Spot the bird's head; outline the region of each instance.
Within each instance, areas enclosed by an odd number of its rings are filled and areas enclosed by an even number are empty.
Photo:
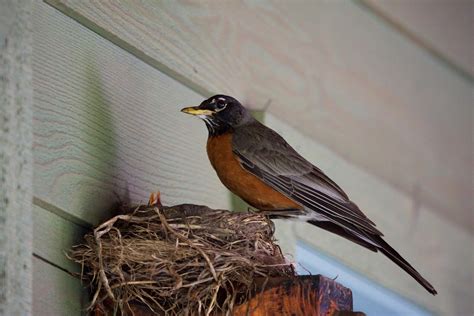
[[[216,95],[205,100],[198,106],[183,108],[181,111],[188,114],[196,116],[204,120],[211,136],[218,135],[254,120],[247,109],[241,105],[239,101],[232,97],[224,95]]]

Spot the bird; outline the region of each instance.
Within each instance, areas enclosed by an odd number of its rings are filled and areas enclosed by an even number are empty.
[[[207,150],[208,157],[220,180],[227,188],[257,210],[267,212],[275,217],[301,220],[347,239],[374,252],[381,252],[410,275],[431,294],[436,295],[436,289],[394,249],[383,238],[383,234],[336,183],[332,180],[320,169],[304,158],[275,131],[256,120],[246,108],[237,99],[219,93],[203,101],[200,105],[182,108],[182,112],[198,117],[204,121],[208,131]]]

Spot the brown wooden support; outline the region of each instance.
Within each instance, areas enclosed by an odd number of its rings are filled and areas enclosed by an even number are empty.
[[[250,315],[254,316],[281,315],[304,316],[335,315],[358,315],[352,312],[353,301],[352,300],[352,291],[332,279],[319,275],[313,276],[299,276],[291,279],[275,278],[268,280],[266,284],[262,284],[251,299],[246,303],[239,306],[234,310],[233,315],[237,316]]]

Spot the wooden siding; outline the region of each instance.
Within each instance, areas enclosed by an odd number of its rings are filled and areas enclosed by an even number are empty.
[[[84,293],[80,281],[66,272],[78,272],[80,268],[65,259],[65,251],[78,242],[90,226],[111,215],[109,211],[117,205],[119,198],[128,203],[146,202],[151,191],[161,190],[163,202],[167,204],[184,203],[206,204],[212,207],[228,208],[230,202],[227,190],[222,186],[207,160],[205,149],[207,133],[203,123],[180,113],[180,107],[200,102],[201,96],[44,3],[36,1],[33,19],[34,35],[33,77],[34,99],[33,115],[34,193],[34,240],[33,244],[34,262],[34,298],[33,311],[34,315],[62,315],[82,313],[81,297]]]
[[[139,5],[132,1],[99,1],[47,0],[51,4],[115,43],[202,93],[222,92],[232,94],[254,108],[261,108],[268,100],[272,100],[269,112],[294,126],[348,160],[383,178],[399,189],[407,192],[461,226],[473,231],[471,175],[473,157],[472,142],[472,80],[464,78],[427,52],[386,24],[363,6],[351,1],[331,1],[215,2],[142,1]]]
[[[70,250],[72,246],[81,242],[83,236],[88,230],[88,228],[78,225],[55,214],[47,210],[41,208],[35,205],[33,209],[33,220],[34,224],[33,237],[33,252],[35,256],[44,260],[44,261],[53,263],[58,267],[68,271],[76,273],[80,272],[80,267],[66,257],[66,253]]]
[[[289,7],[283,1],[263,4],[233,2],[205,4],[142,1],[143,7],[124,1],[46,1],[55,7],[36,1],[33,20],[34,151],[34,293],[33,311],[35,315],[81,314],[85,305],[79,280],[68,273],[80,269],[64,258],[63,253],[93,224],[108,216],[118,198],[134,201],[145,201],[150,191],[161,189],[166,204],[189,202],[206,204],[212,207],[228,207],[227,193],[214,174],[205,155],[206,132],[201,122],[178,113],[181,106],[195,104],[211,92],[232,93],[254,108],[261,108],[271,98],[269,122],[311,159],[334,177],[389,236],[388,240],[440,289],[440,295],[434,299],[418,289],[407,276],[380,255],[369,254],[324,232],[288,222],[278,227],[282,245],[290,249],[297,239],[309,241],[336,256],[349,253],[358,259],[349,262],[346,255],[338,258],[382,283],[441,313],[472,311],[472,306],[458,293],[472,293],[472,256],[462,246],[472,244],[472,233],[458,228],[471,226],[465,211],[471,208],[469,163],[472,158],[470,143],[472,110],[470,106],[472,84],[461,78],[360,7],[351,2],[327,3],[317,2]],[[451,212],[447,222],[445,209]]]
[[[474,3],[469,0],[445,1],[431,1],[428,6],[424,1],[396,1],[362,0],[363,3],[379,13],[383,16],[396,27],[401,29],[408,36],[422,45],[435,54],[441,55],[445,58],[464,75],[472,78],[474,75],[474,45],[473,41],[474,19]]]
[[[108,214],[97,211],[109,209],[117,200],[117,196],[134,201],[146,201],[151,191],[162,190],[164,203],[169,204],[182,202],[207,203],[215,207],[225,207],[227,203],[225,191],[206,158],[205,147],[207,132],[202,123],[180,113],[180,108],[189,104],[195,104],[202,99],[199,95],[129,54],[46,4],[39,4],[35,14],[35,54],[33,59],[35,96],[34,115],[35,196],[89,223],[95,223]]]
[[[86,302],[84,295],[83,286],[78,279],[71,276],[67,273],[37,258],[33,258],[33,296],[32,315],[39,316],[53,315],[58,316],[62,316],[85,315]]]
[[[81,284],[78,275],[81,271],[81,267],[66,258],[66,252],[70,250],[72,246],[79,243],[87,229],[59,216],[52,212],[35,205],[33,209],[33,294],[32,315],[85,315],[88,301],[87,293],[84,289],[85,284]]]
[[[297,241],[301,240],[318,250],[334,258],[364,275],[433,311],[441,315],[472,315],[472,303],[458,292],[472,293],[472,288],[474,273],[470,267],[474,266],[474,258],[471,251],[466,249],[467,245],[474,245],[474,236],[465,230],[461,230],[455,223],[445,221],[443,217],[415,198],[385,183],[381,179],[346,161],[324,146],[315,142],[287,124],[271,115],[266,115],[266,123],[281,134],[301,153],[312,162],[318,162],[318,166],[344,189],[350,197],[377,226],[384,234],[387,241],[425,277],[435,286],[439,293],[435,298],[428,293],[410,276],[380,253],[374,253],[349,241],[305,223],[293,221],[276,221],[276,236],[284,252],[296,257],[295,249]],[[338,275],[327,275],[334,278]]]

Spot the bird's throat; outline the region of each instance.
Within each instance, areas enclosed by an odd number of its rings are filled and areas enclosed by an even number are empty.
[[[212,117],[205,117],[207,118],[203,118],[209,133],[209,137],[217,136],[222,135],[231,131],[232,127],[228,124]]]

